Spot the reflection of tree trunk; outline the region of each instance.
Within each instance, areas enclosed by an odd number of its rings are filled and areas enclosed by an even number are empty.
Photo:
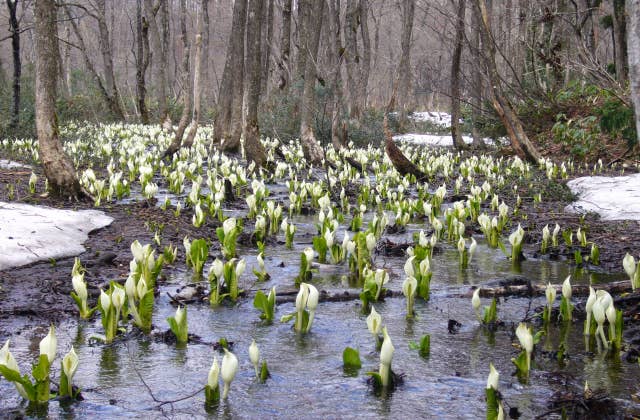
[[[168,119],[167,86],[166,69],[165,71],[167,60],[163,51],[161,35],[155,16],[158,10],[154,8],[152,0],[144,0],[144,8],[146,17],[149,27],[151,43],[155,54],[152,55],[153,67],[155,74],[155,80],[157,88],[158,110],[160,122],[163,123]],[[162,7],[159,3],[157,7]],[[159,0],[161,2],[167,0]]]
[[[615,53],[615,65],[618,82],[623,85],[628,78],[627,65],[628,62],[627,57],[626,28],[625,7],[625,0],[613,0],[613,25],[614,39],[617,46]]]
[[[231,33],[230,33],[224,68],[218,97],[217,112],[214,124],[214,139],[215,143],[222,142],[222,147],[225,151],[234,152],[238,151],[240,146],[240,139],[242,124],[242,106],[244,87],[244,50],[245,26],[247,6],[247,0],[236,0],[234,4]]]
[[[493,106],[505,127],[509,136],[514,151],[522,158],[529,161],[537,163],[541,156],[528,138],[518,117],[503,92],[500,77],[497,70],[495,60],[495,48],[491,38],[490,20],[484,0],[475,0],[475,13],[478,13],[482,21],[481,32],[484,57],[488,71],[488,75],[490,86],[489,90],[491,94]]]
[[[280,45],[280,56],[278,64],[279,70],[279,77],[278,88],[281,90],[286,90],[289,83],[289,73],[290,47],[292,4],[292,0],[284,0],[282,7],[282,25]]]
[[[148,25],[147,21],[143,18],[142,11],[142,0],[137,0],[136,3],[136,87],[136,100],[142,124],[149,124],[149,115],[146,103],[146,88],[145,75],[149,62],[149,52]]]
[[[640,0],[629,0],[628,6],[628,28],[627,33],[628,55],[629,71],[631,90],[631,96],[635,110],[635,119],[637,134],[636,147],[640,142]]]
[[[305,21],[308,26],[305,31],[306,37],[304,52],[307,56],[305,62],[306,67],[304,75],[304,84],[301,105],[301,113],[300,138],[305,158],[311,163],[318,164],[322,161],[324,154],[321,146],[316,138],[313,127],[315,110],[315,97],[316,65],[319,43],[320,34],[322,26],[322,19],[314,18],[315,17],[323,16],[325,1],[317,1],[313,2],[306,2],[303,9],[300,1],[301,8],[307,15]]]
[[[458,8],[456,18],[456,34],[454,44],[454,48],[452,56],[451,73],[451,133],[454,147],[459,150],[467,148],[460,132],[460,65],[463,46],[463,40],[465,28],[465,22],[466,0],[458,0]]]
[[[57,118],[55,109],[57,76],[58,71],[57,56],[58,51],[56,0],[36,0],[34,8],[35,32],[35,59],[36,87],[35,91],[36,99],[35,107],[36,111],[36,125],[38,140],[39,155],[49,187],[53,194],[65,197],[81,198],[84,194],[75,173],[72,163],[66,155],[58,136]]]
[[[404,0],[403,5],[403,10],[401,42],[401,56],[398,68],[397,95],[398,119],[400,132],[404,132],[408,123],[407,111],[407,99],[410,87],[410,53],[412,32],[415,10],[415,0]]]
[[[261,38],[262,26],[264,18],[263,13],[263,0],[249,0],[248,17],[246,22],[247,34],[247,69],[249,76],[247,90],[247,112],[244,129],[244,148],[247,160],[255,163],[258,168],[266,164],[266,152],[260,140],[260,132],[258,122],[258,108],[260,97],[260,89],[261,85],[260,80],[262,71],[261,66]]]
[[[7,0],[7,5],[9,12],[9,19],[12,44],[13,68],[13,104],[10,128],[16,129],[19,124],[20,94],[21,82],[20,84],[21,72],[20,39],[20,31],[19,22],[17,18],[17,10],[18,0]]]
[[[180,120],[172,142],[163,156],[172,156],[180,147],[183,136],[187,126],[191,109],[191,97],[192,91],[190,87],[190,66],[189,62],[190,44],[187,36],[186,23],[186,0],[180,0],[180,17],[181,39],[183,46],[182,77],[181,81],[183,89],[183,108]]]

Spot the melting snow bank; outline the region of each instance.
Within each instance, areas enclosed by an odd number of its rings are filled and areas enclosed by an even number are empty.
[[[0,159],[0,169],[14,169],[19,168],[32,169],[32,167],[21,163],[3,159]]]
[[[435,146],[449,147],[453,146],[453,141],[451,135],[443,135],[445,136],[426,134],[414,134],[406,134],[393,136],[393,140],[400,141],[413,144]],[[471,144],[473,140],[471,136],[462,136],[463,140],[466,144]],[[484,138],[483,141],[488,145],[493,145],[494,141],[489,138]]]
[[[592,176],[579,178],[572,180],[567,183],[572,192],[578,196],[579,200],[566,207],[565,211],[579,213],[594,212],[599,214],[603,220],[640,220],[640,173],[627,176],[615,177]]]
[[[85,210],[77,211],[56,209],[48,207],[11,203],[0,202],[0,270],[23,265],[38,261],[74,256],[86,251],[82,244],[87,240],[89,232],[109,225],[114,219],[105,215],[103,211],[91,210]]]

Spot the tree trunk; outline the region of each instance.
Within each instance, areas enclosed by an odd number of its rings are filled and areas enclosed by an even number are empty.
[[[146,103],[146,88],[145,75],[149,62],[149,55],[148,22],[143,18],[142,9],[142,0],[137,0],[136,3],[136,88],[136,100],[142,124],[149,124],[149,115]]]
[[[270,75],[271,61],[271,49],[273,38],[273,30],[274,8],[274,0],[268,0],[268,6],[266,9],[266,24],[264,30],[264,37],[263,60],[262,66],[263,72],[261,79],[261,92],[268,93]]]
[[[155,75],[155,83],[157,88],[158,112],[160,122],[164,125],[165,121],[169,118],[167,96],[167,81],[165,68],[167,63],[167,58],[163,51],[163,45],[160,31],[155,16],[158,9],[154,9],[153,0],[144,0],[144,7],[147,23],[148,21],[151,42],[154,53],[151,57],[153,64],[153,68]],[[167,0],[160,0],[161,2]]]
[[[314,131],[315,101],[316,63],[317,59],[320,35],[322,24],[322,19],[314,19],[313,16],[323,16],[325,1],[316,1],[312,3],[308,1],[304,3],[300,2],[301,10],[308,14],[305,20],[308,26],[304,31],[306,34],[306,44],[304,50],[307,55],[305,62],[306,67],[304,75],[304,85],[301,106],[300,138],[304,155],[308,162],[316,165],[320,164],[324,156],[323,149],[316,138]]]
[[[20,30],[19,21],[17,17],[17,10],[18,0],[7,0],[7,5],[9,13],[9,20],[10,26],[9,30],[11,34],[13,63],[13,96],[11,121],[9,127],[13,129],[17,128],[19,124],[20,110],[21,70],[20,41]]]
[[[248,80],[247,109],[247,114],[244,127],[244,148],[247,161],[252,161],[258,167],[263,167],[266,163],[266,152],[260,140],[260,132],[258,122],[258,107],[260,98],[261,58],[261,31],[264,18],[263,13],[263,0],[249,0],[248,17],[246,22],[247,32],[247,69],[249,76]]]
[[[627,56],[628,54],[626,38],[626,23],[625,0],[613,0],[613,30],[615,43],[617,47],[615,51],[615,63],[616,75],[619,83],[624,86],[625,83],[628,78],[627,64],[628,62]],[[631,14],[633,9],[628,9]]]
[[[635,110],[635,120],[637,136],[636,147],[640,142],[640,0],[629,0],[628,5],[628,23],[627,38],[628,52],[629,74],[631,90],[631,98],[633,102]]]
[[[159,7],[160,19],[162,27],[161,37],[161,48],[160,50],[162,59],[161,64],[168,67],[169,48],[170,36],[169,13],[169,0],[159,0]],[[164,118],[161,120],[164,129],[171,132],[173,128],[168,106],[168,99],[165,99],[164,105],[166,109]],[[169,77],[169,73],[165,68],[163,71],[163,78],[162,82],[164,89],[165,95],[169,95],[169,86],[171,86]]]
[[[36,0],[34,8],[35,32],[35,68],[36,84],[35,95],[36,127],[38,138],[39,155],[50,190],[55,195],[66,197],[82,198],[84,194],[75,173],[72,163],[65,153],[58,137],[57,117],[55,109],[58,67],[57,63],[58,41],[56,28],[57,24],[56,0]]]
[[[401,56],[398,68],[397,95],[398,118],[399,128],[400,132],[405,132],[408,123],[407,108],[407,99],[409,92],[411,82],[410,77],[410,55],[412,31],[415,11],[415,0],[404,0],[403,5],[403,15],[402,20],[403,24],[401,38]]]
[[[345,45],[344,54],[347,79],[346,84],[348,112],[350,118],[355,120],[359,119],[361,113],[359,108],[358,93],[358,83],[356,80],[356,64],[360,59],[358,54],[357,39],[360,12],[358,0],[347,0],[347,8],[346,8],[344,29]]]
[[[409,175],[414,175],[418,181],[425,181],[428,177],[414,164],[409,160],[395,144],[392,138],[392,135],[388,127],[387,115],[386,111],[383,122],[383,127],[385,138],[385,151],[395,168],[402,176]]]
[[[200,118],[201,106],[201,99],[202,85],[201,76],[203,65],[202,27],[199,22],[199,29],[195,39],[195,63],[193,83],[193,114],[187,135],[183,143],[183,147],[191,147],[193,144],[195,136],[197,131]]]
[[[471,101],[472,123],[472,134],[473,142],[472,144],[475,149],[485,149],[485,144],[478,130],[478,122],[482,113],[483,83],[481,66],[475,65],[472,70],[473,84],[473,89]],[[473,37],[472,44],[474,57],[480,61],[481,57],[480,20],[477,13],[473,13],[473,30],[472,28]]]
[[[190,85],[190,66],[189,61],[190,49],[190,45],[187,34],[186,23],[186,0],[180,0],[180,17],[181,39],[183,47],[182,75],[183,99],[183,108],[180,120],[172,142],[165,152],[163,156],[171,156],[180,148],[185,130],[189,121],[189,116],[191,112],[191,99],[192,91]]]
[[[211,87],[210,85],[209,72],[209,52],[210,38],[209,34],[210,28],[210,20],[208,7],[210,0],[201,0],[202,16],[202,21],[203,25],[202,32],[202,58],[203,64],[201,68],[202,75],[201,76],[201,83],[200,87],[202,91],[202,101],[208,104],[208,97],[207,95]]]
[[[362,50],[362,58],[360,64],[360,74],[358,84],[358,95],[359,107],[361,114],[367,106],[368,84],[371,66],[371,43],[368,25],[369,7],[369,0],[360,0],[359,10],[360,14],[360,29],[363,49]]]
[[[512,146],[517,155],[523,159],[537,164],[541,156],[528,138],[518,117],[503,92],[501,84],[501,80],[496,67],[495,58],[495,48],[492,40],[490,22],[489,17],[485,3],[485,0],[475,0],[475,13],[478,13],[482,21],[481,32],[484,57],[488,71],[488,77],[490,85],[489,91],[490,91],[494,108],[505,127],[509,136]]]
[[[344,99],[342,83],[342,72],[341,70],[344,50],[342,44],[340,14],[341,7],[340,0],[329,0],[329,21],[330,33],[333,38],[329,40],[329,45],[334,44],[330,51],[332,74],[331,91],[333,96],[331,137],[333,146],[337,150],[343,147],[347,142],[347,125],[344,110]]]
[[[467,148],[460,132],[460,67],[465,27],[466,0],[458,0],[458,5],[456,19],[456,34],[454,44],[454,48],[452,56],[451,73],[451,133],[454,147],[459,150]]]
[[[104,71],[105,87],[112,103],[112,111],[117,119],[124,120],[124,112],[122,108],[119,92],[115,80],[113,64],[112,51],[109,32],[106,21],[106,7],[105,0],[97,0],[96,3],[100,50],[102,56]]]
[[[214,141],[222,144],[221,149],[230,152],[235,152],[239,150],[242,124],[242,106],[244,87],[244,57],[245,29],[247,10],[247,0],[236,0],[234,4],[231,32],[229,38],[221,84],[218,98],[217,113],[214,124]]]
[[[288,87],[290,77],[289,60],[290,62],[291,34],[292,0],[284,0],[282,8],[282,26],[280,44],[280,57],[278,65],[279,69],[279,76],[278,89],[285,91]]]

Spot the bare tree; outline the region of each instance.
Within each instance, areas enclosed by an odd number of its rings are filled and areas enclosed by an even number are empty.
[[[81,198],[84,194],[79,182],[72,164],[63,149],[58,136],[57,118],[55,108],[57,89],[58,59],[57,17],[55,0],[36,0],[34,9],[35,19],[35,40],[36,112],[36,127],[38,138],[39,155],[51,192],[55,195],[66,197]]]
[[[142,124],[149,124],[149,113],[146,104],[146,84],[145,75],[149,64],[150,56],[148,30],[148,23],[142,12],[142,0],[136,0],[136,86],[136,100]]]
[[[328,16],[330,37],[327,43],[331,46],[329,55],[330,59],[331,72],[332,112],[332,120],[331,135],[332,143],[335,149],[339,149],[347,143],[347,124],[344,109],[344,95],[342,83],[342,72],[341,68],[344,55],[344,51],[341,34],[341,23],[340,16],[341,4],[340,0],[329,0],[329,5]]]
[[[352,119],[357,119],[360,115],[359,103],[357,98],[358,92],[356,77],[356,73],[357,69],[356,64],[359,60],[357,42],[357,38],[359,22],[360,12],[359,8],[360,4],[358,0],[347,0],[347,5],[345,14],[344,33],[345,40],[344,49],[346,76],[347,103],[349,116]]]
[[[398,67],[397,94],[397,100],[399,128],[401,132],[405,131],[408,122],[407,113],[407,99],[409,92],[411,82],[410,77],[410,59],[411,41],[415,10],[415,0],[403,0],[403,4],[401,44],[401,56]]]
[[[201,77],[203,66],[202,28],[201,21],[199,21],[199,29],[195,39],[195,61],[193,83],[193,112],[192,119],[187,132],[187,135],[183,142],[183,147],[191,147],[193,144],[195,136],[197,132],[201,112],[202,92],[202,77]]]
[[[460,72],[461,58],[463,47],[463,42],[465,27],[466,0],[458,0],[458,4],[455,24],[456,32],[451,64],[451,133],[454,147],[459,150],[466,148],[460,130]]]
[[[10,128],[17,128],[19,124],[20,111],[21,71],[22,65],[20,51],[20,27],[17,12],[18,0],[7,0],[6,2],[9,13],[9,29],[11,34],[13,65],[13,103],[11,120],[10,124]]]
[[[304,14],[303,23],[308,27],[304,30],[305,38],[301,41],[302,47],[302,53],[307,55],[305,62],[304,83],[300,114],[301,115],[300,132],[300,138],[305,158],[311,163],[315,164],[319,164],[322,160],[324,156],[323,150],[316,137],[313,129],[315,108],[315,99],[316,63],[318,55],[318,51],[322,20],[312,18],[315,16],[323,16],[324,1],[299,0],[299,11]]]
[[[616,47],[615,52],[615,66],[617,78],[619,83],[624,84],[628,78],[627,63],[628,63],[627,54],[628,55],[626,37],[626,21],[625,0],[613,0],[613,30],[615,43]]]
[[[493,106],[495,110],[505,127],[509,136],[512,146],[517,155],[526,160],[537,163],[541,156],[529,139],[523,128],[522,124],[509,101],[504,94],[502,86],[502,82],[496,66],[495,57],[495,49],[494,40],[492,36],[490,19],[485,2],[485,0],[475,0],[475,8],[474,12],[479,14],[481,21],[481,31],[483,51],[483,56],[488,73],[489,84],[490,84],[489,90]]]
[[[247,0],[238,0],[234,2],[232,24],[226,55],[224,68],[218,97],[217,114],[214,123],[214,142],[222,142],[223,150],[235,152],[239,150],[242,131],[242,107],[244,87],[244,59],[245,27],[247,11]]]
[[[631,96],[635,110],[635,119],[637,138],[636,144],[640,144],[640,0],[628,0],[628,22],[627,35],[628,55],[629,73],[631,89]]]
[[[260,98],[261,58],[261,31],[264,18],[263,9],[263,0],[249,0],[248,17],[246,22],[247,44],[247,70],[248,74],[247,99],[247,112],[243,131],[244,137],[244,148],[247,160],[255,163],[256,167],[263,167],[266,163],[266,152],[260,140],[260,131],[258,121],[258,107]]]
[[[159,108],[159,119],[165,128],[171,128],[171,123],[168,108],[167,95],[168,91],[167,84],[166,65],[167,61],[166,50],[164,46],[164,30],[161,32],[156,20],[156,15],[160,8],[166,8],[166,2],[169,0],[159,0],[158,4],[155,8],[152,0],[144,0],[144,8],[146,17],[149,27],[151,42],[154,53],[151,57],[155,74],[155,81],[158,91],[157,96]]]
[[[280,55],[278,63],[279,73],[279,77],[278,88],[281,90],[286,90],[288,86],[290,78],[290,70],[289,66],[291,46],[291,29],[292,7],[292,0],[284,0],[283,2],[281,15],[282,17],[282,24],[280,44]]]

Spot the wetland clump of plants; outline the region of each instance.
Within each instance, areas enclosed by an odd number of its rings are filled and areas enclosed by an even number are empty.
[[[606,227],[593,215],[565,214],[566,180],[579,174],[600,174],[607,168],[542,159],[536,166],[515,158],[401,144],[402,151],[427,177],[422,181],[398,173],[380,147],[326,149],[324,167],[308,166],[299,143],[263,138],[268,157],[267,169],[247,165],[243,156],[222,154],[209,142],[211,127],[199,129],[193,146],[163,158],[171,139],[160,127],[125,124],[69,124],[61,129],[66,150],[79,173],[82,186],[95,198],[94,207],[119,216],[118,227],[88,239],[98,244],[74,260],[39,263],[40,272],[64,272],[65,280],[55,288],[67,301],[64,311],[42,324],[21,318],[2,318],[0,364],[1,409],[33,416],[212,415],[251,417],[282,415],[289,417],[408,416],[500,419],[591,415],[611,419],[639,415],[638,386],[637,306],[640,283],[640,249],[613,246]],[[38,202],[47,187],[41,175],[33,172],[18,177],[17,187],[2,192],[2,199]],[[25,162],[38,162],[37,142],[28,138],[0,142],[1,155]],[[107,245],[117,251],[107,266],[95,263]],[[129,225],[144,225],[130,234]]]

